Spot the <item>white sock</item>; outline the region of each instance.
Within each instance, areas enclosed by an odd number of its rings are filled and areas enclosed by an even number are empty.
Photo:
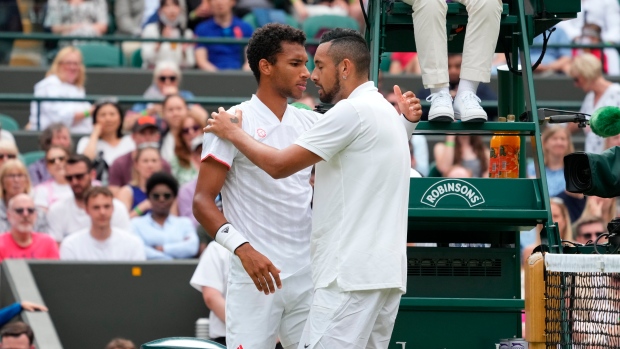
[[[444,92],[448,94],[449,94],[449,87],[439,87],[437,88],[430,88],[431,94],[439,93],[443,91]]]
[[[479,83],[478,81],[474,81],[465,79],[460,79],[457,94],[468,91],[473,93],[476,94]]]

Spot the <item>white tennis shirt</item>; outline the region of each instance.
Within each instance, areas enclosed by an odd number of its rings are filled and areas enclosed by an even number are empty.
[[[311,209],[312,189],[309,183],[311,168],[307,168],[286,178],[276,180],[252,163],[228,141],[219,138],[212,134],[204,134],[202,160],[211,157],[230,168],[222,189],[223,212],[229,222],[242,233],[255,249],[269,258],[274,265],[281,270],[280,277],[286,278],[310,264]],[[281,150],[291,145],[302,133],[310,128],[317,118],[314,112],[289,106],[280,122],[273,112],[253,94],[251,100],[231,108],[229,112],[234,113],[237,108],[243,112],[242,128],[260,142]],[[236,255],[232,255],[230,277],[231,282],[253,283]]]
[[[315,288],[325,287],[335,279],[344,291],[398,288],[405,293],[407,263],[406,250],[407,216],[410,174],[410,162],[408,140],[417,123],[403,122],[402,118],[378,91],[371,81],[356,88],[348,98],[339,102],[316,122],[312,128],[304,133],[295,143],[319,156],[324,160],[316,164],[311,246],[313,280]]]

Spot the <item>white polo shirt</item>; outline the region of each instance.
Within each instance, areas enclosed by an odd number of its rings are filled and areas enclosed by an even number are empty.
[[[195,271],[190,281],[191,286],[202,293],[202,287],[205,286],[218,290],[225,299],[226,296],[231,254],[226,248],[217,243],[209,243],[202,255]],[[218,318],[213,311],[210,311],[209,318],[209,334],[210,338],[226,337],[226,329],[224,321]]]
[[[356,88],[348,98],[339,102],[294,143],[318,155],[324,160],[316,164],[316,175],[314,193],[312,242],[311,240],[312,268],[315,289],[325,287],[335,279],[344,291],[398,288],[404,293],[406,286],[406,251],[407,217],[410,171],[410,159],[407,141],[416,124],[409,123],[410,127],[404,128],[402,118],[377,90],[371,81]]]
[[[113,227],[110,237],[104,241],[95,240],[90,233],[90,228],[79,231],[67,237],[62,243],[60,247],[60,260],[66,260],[89,261],[142,261],[146,260],[144,244],[140,238],[129,232]]]
[[[280,278],[286,278],[310,264],[311,208],[312,189],[309,183],[310,167],[286,178],[276,180],[252,163],[229,142],[208,133],[204,135],[202,159],[210,157],[230,168],[222,189],[222,197],[223,211],[228,221],[240,231],[256,250],[265,255],[281,271]],[[228,110],[233,114],[237,108],[243,112],[242,128],[258,141],[278,149],[290,146],[302,133],[310,128],[317,118],[314,112],[289,106],[281,121],[254,94],[250,100]],[[253,283],[245,271],[238,257],[233,255],[230,274],[231,282]]]

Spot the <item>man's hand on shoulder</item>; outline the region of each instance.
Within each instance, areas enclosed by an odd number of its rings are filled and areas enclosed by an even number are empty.
[[[402,113],[406,119],[413,123],[417,123],[420,119],[422,115],[422,110],[421,106],[420,101],[415,95],[412,91],[408,91],[403,94],[399,86],[394,84],[394,93],[398,98],[398,104],[400,109]]]
[[[275,293],[277,286],[278,290],[282,287],[280,278],[279,276],[280,270],[274,266],[270,260],[252,247],[248,242],[238,247],[235,251],[235,253],[240,259],[244,268],[253,281],[258,290],[265,293],[266,296],[270,293]]]
[[[223,139],[231,140],[236,132],[242,131],[242,111],[238,109],[236,110],[234,115],[229,113],[221,107],[219,107],[217,112],[213,112],[207,121],[207,126],[202,130],[207,133],[212,133]]]

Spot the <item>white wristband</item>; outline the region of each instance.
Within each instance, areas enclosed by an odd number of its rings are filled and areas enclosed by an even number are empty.
[[[219,228],[215,236],[215,241],[227,249],[234,254],[235,250],[241,245],[248,242],[242,234],[237,230],[229,223],[226,223]]]

